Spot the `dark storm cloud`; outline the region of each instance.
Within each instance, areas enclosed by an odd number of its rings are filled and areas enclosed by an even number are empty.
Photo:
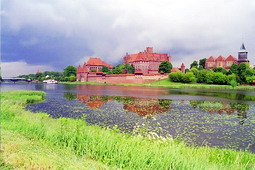
[[[127,1],[123,0],[72,0],[43,0],[39,1],[29,0],[24,1],[16,0],[2,0],[2,9],[1,13],[2,25],[2,61],[6,62],[17,61],[23,61],[31,65],[39,65],[50,66],[56,69],[63,69],[66,65],[82,63],[90,56],[97,56],[110,63],[114,64],[119,63],[126,52],[132,53],[143,51],[146,46],[153,46],[155,52],[168,52],[173,58],[173,64],[178,66],[183,62],[187,65],[193,61],[205,57],[222,55],[224,56],[231,55],[235,56],[243,40],[248,50],[251,63],[254,64],[255,48],[254,36],[255,24],[255,0],[243,0],[182,0],[178,1],[160,0],[156,1],[152,0],[142,0],[138,1],[132,0]]]

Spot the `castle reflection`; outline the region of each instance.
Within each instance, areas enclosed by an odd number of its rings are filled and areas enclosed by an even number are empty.
[[[123,104],[123,109],[129,112],[133,112],[141,116],[163,113],[170,111],[171,100],[163,99],[149,99],[133,97],[105,96],[94,96],[77,94],[77,99],[85,104],[89,107],[93,109],[97,109],[100,108],[108,102],[113,100]]]
[[[123,109],[129,112],[135,113],[141,116],[147,116],[151,115],[156,114],[166,113],[170,111],[174,105],[171,103],[174,101],[167,99],[159,99],[141,98],[137,97],[117,96],[90,95],[79,94],[71,93],[64,93],[64,97],[68,100],[73,100],[77,98],[79,102],[82,102],[92,109],[97,109],[101,108],[106,104],[111,101],[115,101],[123,104]],[[230,115],[236,112],[239,118],[247,118],[246,112],[249,110],[250,106],[249,104],[241,103],[229,103],[217,101],[192,101],[194,100],[188,101],[181,100],[173,102],[177,105],[189,105],[193,107],[207,112],[213,114],[213,113],[222,114],[226,114]]]

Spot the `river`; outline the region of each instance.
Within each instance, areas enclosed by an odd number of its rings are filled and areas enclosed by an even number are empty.
[[[247,150],[255,153],[255,91],[246,91],[195,89],[177,89],[153,87],[119,86],[93,85],[75,85],[53,84],[15,83],[1,83],[1,90],[5,91],[10,90],[38,90],[47,92],[45,101],[41,103],[28,105],[26,109],[36,112],[46,112],[53,118],[65,117],[77,119],[85,119],[88,124],[96,124],[103,127],[116,127],[121,131],[128,133],[143,132],[154,132],[162,136],[171,136],[175,139],[185,141],[188,145],[217,147],[222,148],[229,148],[239,150]]]

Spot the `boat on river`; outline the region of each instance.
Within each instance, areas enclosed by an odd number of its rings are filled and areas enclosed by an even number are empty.
[[[52,84],[58,84],[58,81],[57,81],[53,79],[47,79],[49,80],[44,80],[43,83]]]

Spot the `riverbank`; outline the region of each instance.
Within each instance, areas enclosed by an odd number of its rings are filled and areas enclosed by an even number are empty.
[[[145,84],[109,84],[93,82],[77,82],[79,81],[73,82],[62,82],[60,83],[65,84],[84,85],[88,84],[93,85],[108,85],[127,86],[139,86],[154,87],[158,87],[177,88],[185,88],[204,89],[216,89],[239,90],[255,90],[255,86],[245,86],[245,85],[233,87],[230,85],[223,85],[205,84],[194,83],[189,84],[172,82],[168,79],[165,79]]]
[[[2,161],[1,165],[6,167],[32,169],[32,168],[59,169],[63,168],[76,169],[88,168],[101,169],[114,169],[118,168],[135,169],[251,169],[255,168],[255,154],[245,152],[226,149],[221,149],[205,147],[188,147],[183,142],[179,142],[169,138],[163,138],[159,137],[154,134],[148,134],[147,138],[140,135],[131,135],[118,132],[118,129],[112,130],[96,126],[86,125],[85,120],[71,119],[64,118],[56,119],[52,119],[45,113],[34,113],[24,110],[25,104],[39,102],[43,100],[45,95],[43,92],[27,91],[15,91],[11,92],[1,92],[1,113],[2,127]]]

